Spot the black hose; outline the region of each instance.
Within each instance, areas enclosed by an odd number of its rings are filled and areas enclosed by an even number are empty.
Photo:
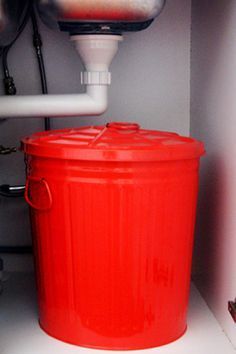
[[[25,186],[16,186],[4,185],[0,185],[0,196],[13,198],[22,197],[24,196],[25,188]]]
[[[42,50],[42,40],[40,35],[36,16],[34,8],[31,1],[29,1],[26,10],[24,18],[21,25],[20,25],[18,33],[14,40],[6,47],[0,47],[0,56],[3,55],[3,60],[4,82],[6,94],[11,95],[16,95],[16,90],[13,78],[10,76],[9,71],[7,59],[9,51],[12,46],[19,37],[26,25],[30,16],[31,16],[33,31],[33,44],[35,48],[37,57],[40,75],[41,81],[42,91],[43,95],[48,93],[46,73],[45,68],[43,55]],[[0,188],[0,196],[7,197],[23,197],[25,188],[24,186],[16,186],[2,185]],[[51,125],[50,118],[46,117],[44,119],[44,126],[46,131],[51,129]]]
[[[9,72],[8,63],[7,58],[8,60],[8,55],[9,51],[13,45],[17,40],[25,28],[30,16],[32,5],[32,1],[29,0],[27,5],[26,8],[25,15],[22,22],[20,26],[17,34],[13,41],[10,44],[3,48],[3,54],[2,52],[3,58],[3,68],[4,74],[6,78],[10,76]]]
[[[30,246],[16,246],[18,247],[10,246],[0,246],[0,254],[21,254],[19,255],[26,254],[31,254],[32,252],[32,247]]]
[[[8,64],[8,55],[9,51],[13,45],[19,37],[25,28],[29,18],[31,10],[32,5],[32,1],[29,0],[27,4],[26,3],[25,13],[22,22],[19,27],[18,32],[16,36],[12,42],[8,45],[2,48],[1,49],[2,61],[4,78],[3,81],[6,95],[16,95],[17,90],[14,82],[14,78],[10,75]]]
[[[42,42],[40,34],[38,30],[38,26],[37,21],[34,10],[32,7],[32,1],[29,0],[25,15],[21,25],[20,24],[19,30],[15,38],[8,46],[0,48],[0,56],[2,56],[4,79],[5,90],[6,94],[11,95],[16,95],[16,90],[13,79],[10,75],[8,65],[8,55],[9,51],[21,34],[26,26],[31,13],[32,22],[34,33],[33,38],[34,46],[36,50],[41,80],[42,90],[43,94],[47,94],[48,92],[46,76],[44,61],[42,51]],[[7,197],[24,197],[25,186],[18,186],[0,185],[0,196]],[[15,247],[11,246],[0,246],[0,253],[9,254],[32,254],[32,247],[28,246],[19,246]],[[51,130],[50,118],[45,117],[45,130]],[[2,260],[0,258],[0,265]]]
[[[45,68],[43,55],[42,50],[42,45],[43,45],[41,37],[39,30],[34,8],[32,8],[31,14],[31,18],[33,30],[33,44],[35,48],[39,69],[41,81],[42,93],[47,95],[48,91],[47,82]],[[51,125],[50,118],[46,117],[44,118],[45,122],[45,130],[47,131],[51,129]]]

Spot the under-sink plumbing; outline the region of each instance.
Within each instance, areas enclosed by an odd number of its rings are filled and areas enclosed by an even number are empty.
[[[78,94],[56,95],[40,95],[18,96],[4,96],[0,97],[0,117],[8,118],[25,117],[58,117],[88,115],[98,115],[104,113],[107,108],[107,95],[108,87],[111,82],[111,75],[109,71],[109,67],[118,49],[118,43],[122,40],[122,36],[118,35],[80,35],[71,37],[75,44],[78,52],[85,65],[86,71],[81,74],[82,82],[86,87],[86,93]]]

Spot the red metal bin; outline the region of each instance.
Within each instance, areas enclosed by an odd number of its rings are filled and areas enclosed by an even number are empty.
[[[104,127],[89,127],[40,133],[24,139],[22,144],[27,160],[26,200],[30,204],[37,277],[40,325],[50,335],[67,342],[82,346],[107,349],[138,349],[159,346],[177,340],[186,330],[186,316],[189,292],[191,263],[198,184],[199,161],[204,152],[203,144],[191,138],[182,137],[174,133],[144,130],[134,123],[111,123]]]

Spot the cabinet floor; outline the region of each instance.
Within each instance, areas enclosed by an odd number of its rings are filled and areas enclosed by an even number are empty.
[[[39,327],[38,322],[34,277],[31,273],[27,274],[17,273],[11,273],[6,276],[3,293],[0,296],[0,354],[7,354],[90,354],[93,352],[96,354],[108,354],[109,351],[86,349],[63,343],[45,334]],[[235,354],[236,352],[194,285],[192,285],[188,319],[188,331],[182,338],[171,344],[154,349],[139,351],[134,352],[148,354],[196,354]],[[114,354],[120,352],[110,352]]]

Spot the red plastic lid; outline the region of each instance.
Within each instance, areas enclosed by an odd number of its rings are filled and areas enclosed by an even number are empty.
[[[37,133],[22,140],[22,149],[26,154],[38,156],[65,159],[85,160],[126,161],[159,161],[178,160],[198,158],[205,153],[204,147],[203,143],[188,137],[183,137],[175,133],[147,130],[141,129],[139,125],[135,123],[112,122],[114,123],[109,123],[105,126],[96,126],[68,129]]]

